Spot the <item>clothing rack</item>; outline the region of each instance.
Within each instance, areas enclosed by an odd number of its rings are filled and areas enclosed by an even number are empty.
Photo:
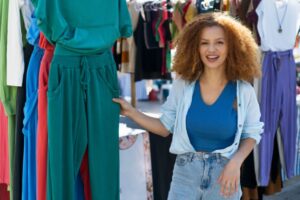
[[[136,90],[135,75],[134,73],[130,73],[130,80],[131,84],[130,82],[131,90],[131,105],[134,107],[136,107]],[[166,0],[167,10],[171,10],[172,8],[172,4],[171,0]],[[168,15],[169,20],[171,20],[172,16],[169,12]]]

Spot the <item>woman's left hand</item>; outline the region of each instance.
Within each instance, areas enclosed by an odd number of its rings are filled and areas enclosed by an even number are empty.
[[[221,195],[225,197],[229,197],[233,195],[234,193],[238,192],[240,181],[240,170],[241,164],[232,159],[231,159],[224,168],[219,178],[218,177],[218,182],[221,186],[221,192],[220,190]]]

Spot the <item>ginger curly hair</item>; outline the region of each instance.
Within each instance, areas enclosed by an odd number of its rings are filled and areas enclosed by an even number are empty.
[[[254,77],[258,77],[261,75],[260,58],[260,51],[252,35],[251,31],[235,19],[223,13],[210,13],[206,14],[201,14],[188,24],[187,24],[178,37],[175,42],[176,51],[173,62],[173,69],[181,78],[190,82],[197,80],[200,76],[204,69],[204,66],[201,60],[199,53],[200,36],[204,28],[216,26],[223,28],[227,39],[228,49],[228,55],[226,59],[226,67],[225,71],[227,79],[232,81],[239,80],[252,81]]]

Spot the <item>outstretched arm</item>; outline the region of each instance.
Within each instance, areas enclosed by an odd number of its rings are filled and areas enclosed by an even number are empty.
[[[146,115],[132,107],[129,103],[122,99],[118,98],[114,98],[113,100],[114,102],[119,104],[121,108],[121,114],[128,117],[134,121],[140,126],[145,129],[155,134],[159,135],[163,137],[167,137],[170,133],[169,132],[164,126],[158,118],[151,117]]]

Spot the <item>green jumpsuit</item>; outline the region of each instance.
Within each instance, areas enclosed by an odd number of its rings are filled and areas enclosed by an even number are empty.
[[[48,91],[48,159],[47,199],[54,200],[74,199],[74,185],[86,147],[88,153],[92,200],[119,200],[119,151],[118,144],[119,106],[112,102],[112,97],[119,97],[119,90],[115,63],[111,51],[113,44],[118,37],[130,37],[132,33],[131,22],[127,8],[126,0],[38,0],[35,14],[38,19],[38,25],[49,41],[56,45],[54,56],[50,69]]]

